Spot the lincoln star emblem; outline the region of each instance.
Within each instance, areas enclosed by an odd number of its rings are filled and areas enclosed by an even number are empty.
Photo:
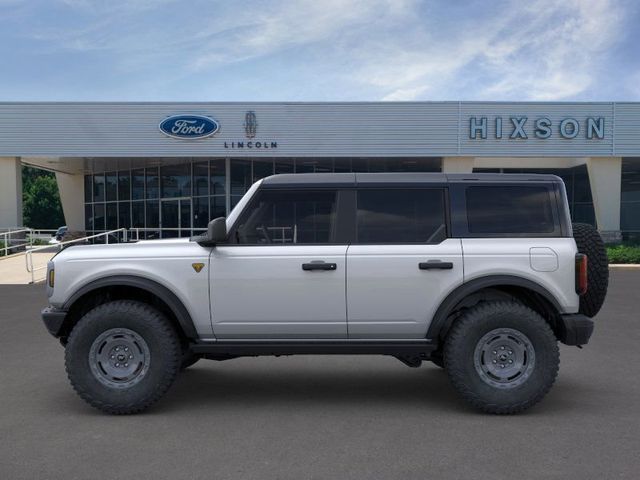
[[[199,273],[204,267],[204,263],[192,263],[192,266],[196,273]]]
[[[245,115],[245,121],[244,125],[245,129],[245,134],[247,138],[253,138],[256,136],[257,128],[257,124],[256,115],[254,111],[247,111]]]

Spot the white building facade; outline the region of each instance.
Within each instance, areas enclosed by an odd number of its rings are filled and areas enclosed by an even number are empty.
[[[0,103],[0,227],[22,226],[21,169],[22,164],[55,171],[67,225],[72,230],[96,232],[118,228],[140,228],[148,238],[190,235],[205,227],[209,219],[227,214],[255,180],[276,173],[311,172],[385,172],[394,171],[554,173],[565,180],[573,220],[595,224],[609,242],[640,235],[640,103],[608,102],[591,103],[475,102],[283,103]]]

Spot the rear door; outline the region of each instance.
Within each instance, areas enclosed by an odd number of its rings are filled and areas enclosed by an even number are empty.
[[[347,309],[349,338],[424,338],[433,314],[445,296],[463,281],[461,240],[448,237],[447,203],[446,188],[375,188],[359,188],[356,193],[356,230],[354,243],[349,246],[347,254]]]

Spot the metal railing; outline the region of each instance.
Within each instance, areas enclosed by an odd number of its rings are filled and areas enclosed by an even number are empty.
[[[195,235],[201,233],[206,232],[208,228],[151,228],[133,227],[127,230],[130,232],[129,241],[137,241],[146,239],[140,237],[140,232],[144,233],[149,232],[160,234],[162,232],[168,231],[181,233],[184,232],[189,232],[189,236]],[[175,237],[162,237],[165,238],[178,238],[177,236]],[[157,238],[161,238],[159,235]]]
[[[33,267],[33,252],[56,249],[60,250],[61,249],[68,245],[81,242],[87,242],[96,238],[104,237],[106,245],[110,243],[110,237],[116,237],[120,242],[118,234],[122,233],[123,242],[127,242],[127,229],[125,228],[115,230],[107,231],[93,235],[65,241],[55,244],[32,248],[25,252],[26,271],[31,274],[31,283],[35,283],[35,271],[46,270],[47,266]]]
[[[0,248],[0,252],[5,253],[0,258],[15,254],[9,253],[13,250],[17,250],[24,247],[25,249],[33,247],[34,241],[39,240],[45,240],[49,238],[51,234],[57,232],[57,229],[34,229],[27,227],[12,227],[10,228],[3,228],[7,231],[0,232],[0,242],[2,242],[2,248]],[[14,236],[18,234],[18,238]],[[20,254],[24,252],[16,252]]]

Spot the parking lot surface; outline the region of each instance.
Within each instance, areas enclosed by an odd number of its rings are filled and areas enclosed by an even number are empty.
[[[314,356],[247,358],[223,362],[201,361],[181,375],[167,396],[147,413],[135,416],[111,417],[92,409],[76,396],[67,381],[63,363],[63,347],[47,333],[38,315],[46,300],[43,286],[0,286],[0,479],[87,479],[91,478],[216,479],[493,479],[636,479],[640,477],[640,269],[615,269],[612,274],[609,298],[597,319],[593,340],[584,350],[562,346],[560,376],[544,402],[524,414],[506,417],[479,414],[469,408],[453,391],[444,372],[428,363],[414,370],[389,357]]]

